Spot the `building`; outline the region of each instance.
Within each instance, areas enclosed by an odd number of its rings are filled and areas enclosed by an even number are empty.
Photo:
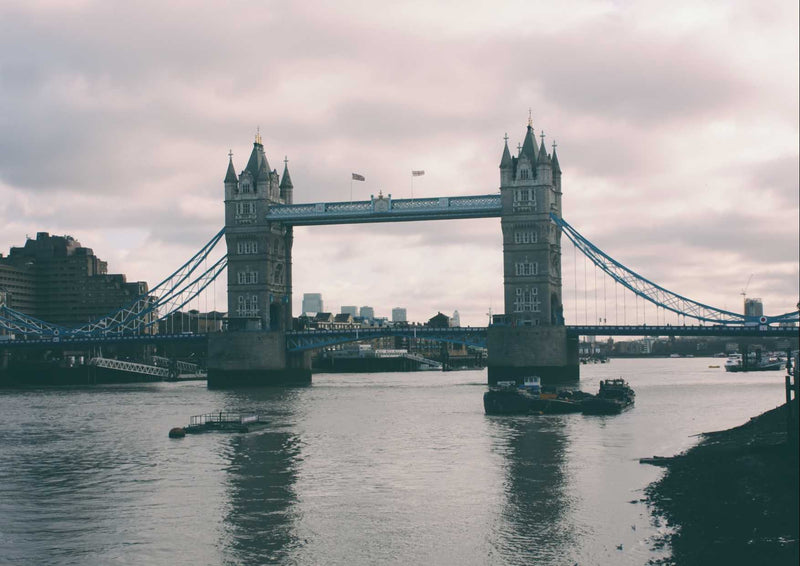
[[[529,120],[525,137],[517,155],[513,158],[509,151],[507,137],[500,164],[501,184],[500,189],[503,212],[501,221],[504,256],[504,300],[506,321],[513,326],[563,326],[562,285],[560,269],[561,263],[561,231],[550,219],[550,213],[561,217],[561,172],[554,143],[552,155],[548,155],[542,132],[541,144],[537,147],[531,120]]]
[[[461,326],[460,321],[460,316],[458,310],[455,310],[452,317],[451,318],[451,326],[454,327],[459,327]]]
[[[281,224],[270,225],[265,218],[271,205],[291,204],[293,200],[293,186],[288,170],[288,160],[284,161],[284,171],[282,176],[269,166],[261,136],[257,132],[251,154],[244,170],[237,176],[230,153],[228,167],[224,180],[225,202],[225,236],[227,248],[227,282],[229,330],[284,330],[292,326],[290,297],[292,284],[291,253],[293,242],[292,228]]]
[[[745,316],[757,317],[761,317],[764,313],[762,300],[759,298],[746,298],[744,302],[744,312]]]
[[[302,312],[312,314],[324,312],[322,295],[319,293],[306,293],[303,295],[302,306]]]
[[[400,322],[407,322],[407,308],[396,307],[391,310],[391,319],[393,323]]]
[[[362,306],[360,309],[359,315],[361,318],[369,320],[374,319],[375,316],[373,307],[367,306]]]
[[[52,236],[45,232],[38,232],[35,239],[28,239],[23,247],[12,247],[7,257],[0,256],[0,289],[4,289],[9,307],[47,322],[68,326],[77,326],[96,320],[132,303],[137,297],[148,294],[148,285],[144,282],[128,282],[123,274],[107,274],[107,263],[95,256],[92,249],[84,247],[71,236]]]
[[[358,315],[358,307],[356,306],[342,306],[340,310],[341,314],[349,314],[353,317],[359,316]]]

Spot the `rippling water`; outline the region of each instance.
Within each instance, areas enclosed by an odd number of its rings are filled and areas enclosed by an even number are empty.
[[[625,376],[637,392],[635,408],[621,415],[609,417],[573,415],[518,417],[486,417],[482,405],[486,372],[314,375],[314,384],[308,388],[210,391],[199,382],[0,391],[0,563],[101,565],[112,564],[441,564],[642,565],[658,555],[652,538],[663,529],[642,501],[644,488],[659,477],[663,470],[637,463],[640,456],[671,455],[693,445],[699,432],[729,428],[783,402],[783,373],[727,374],[708,359],[696,359],[614,360],[611,364],[583,366],[581,388],[595,393],[600,378]],[[266,429],[245,435],[205,434],[170,441],[167,430],[187,423],[190,415],[221,409],[260,412],[271,421]]]

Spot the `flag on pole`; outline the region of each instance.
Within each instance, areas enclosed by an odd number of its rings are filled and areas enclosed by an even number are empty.
[[[426,173],[425,172],[424,170],[412,170],[412,176],[416,177],[418,176],[422,176]]]
[[[365,181],[365,177],[362,175],[356,173],[352,173],[352,180],[361,181]]]

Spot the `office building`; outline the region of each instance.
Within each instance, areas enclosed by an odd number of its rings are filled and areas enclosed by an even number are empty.
[[[302,306],[302,312],[305,313],[314,314],[324,312],[322,295],[319,293],[306,293],[303,295]]]
[[[396,307],[391,310],[391,316],[392,322],[407,322],[407,308]]]
[[[0,289],[5,293],[8,307],[48,322],[69,326],[77,326],[103,317],[131,303],[138,297],[149,292],[146,282],[128,283],[124,274],[107,274],[107,263],[95,256],[92,249],[83,247],[79,242],[70,236],[51,236],[46,232],[39,232],[34,240],[29,238],[23,247],[12,247],[8,256],[0,256]]]

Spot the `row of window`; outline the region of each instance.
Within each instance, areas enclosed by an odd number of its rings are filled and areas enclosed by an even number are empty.
[[[515,289],[514,312],[540,312],[541,303],[538,297],[538,287],[518,287]]]
[[[519,244],[538,243],[538,233],[534,230],[522,230],[514,232],[514,243]]]
[[[531,188],[523,188],[521,189],[515,189],[513,193],[513,202],[528,205],[536,205],[536,196],[535,189]]]
[[[238,255],[250,255],[259,253],[259,248],[257,240],[242,240],[237,242],[236,249]],[[285,247],[282,241],[275,242],[274,251],[278,254],[283,254]],[[268,244],[267,249],[267,253],[270,253],[270,248]]]
[[[241,201],[236,203],[235,211],[236,215],[248,215],[256,213],[256,207],[255,202],[249,201]]]
[[[515,272],[516,276],[529,276],[538,275],[539,272],[538,267],[538,262],[528,262],[527,260],[522,262],[515,262]]]
[[[254,240],[246,240],[242,241],[237,241],[237,254],[243,255],[246,254],[258,254],[258,242]]]
[[[258,304],[258,299],[257,295],[248,296],[244,295],[240,295],[238,298],[237,314],[240,316],[257,316],[260,311]]]
[[[246,270],[238,273],[238,284],[242,285],[253,284],[258,284],[258,272]]]

